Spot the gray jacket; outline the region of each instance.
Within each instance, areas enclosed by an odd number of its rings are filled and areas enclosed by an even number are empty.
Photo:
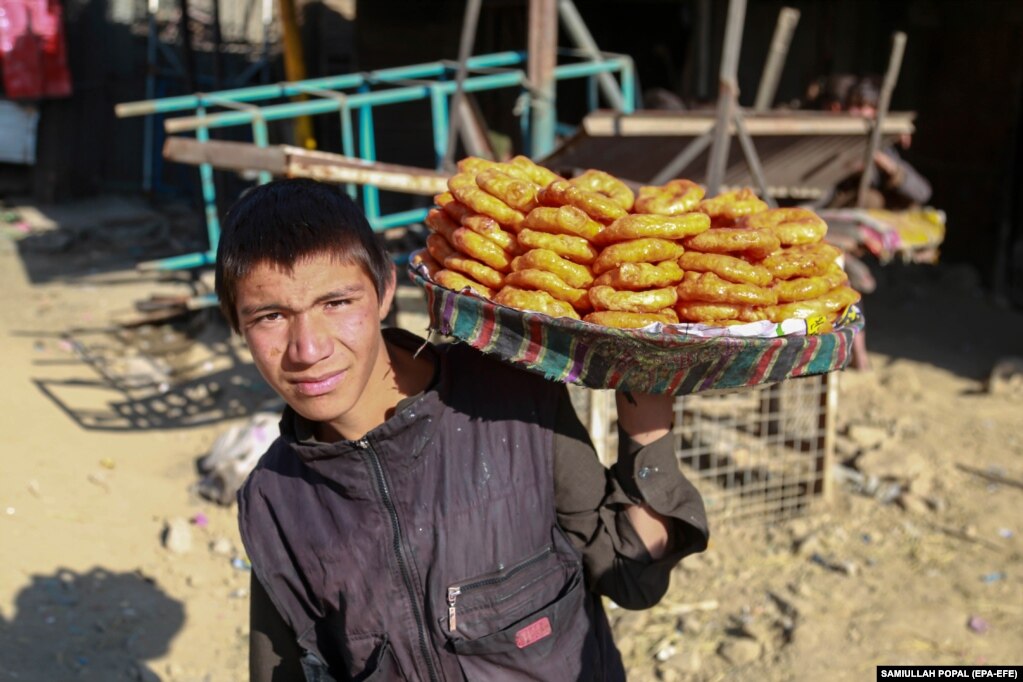
[[[282,424],[282,434],[252,475],[239,496],[240,527],[255,575],[304,650],[306,679],[509,680],[621,680],[625,675],[597,592],[589,590],[581,554],[558,524],[552,456],[557,403],[564,388],[489,359],[462,345],[441,353],[436,384],[358,442],[308,443],[295,432],[296,419],[289,410]],[[705,526],[698,494],[689,490],[697,509],[698,544],[705,546]]]

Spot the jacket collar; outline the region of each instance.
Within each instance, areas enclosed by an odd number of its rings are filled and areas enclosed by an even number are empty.
[[[387,443],[405,433],[418,432],[419,436],[415,440],[411,449],[401,448],[413,459],[417,457],[435,430],[441,402],[438,393],[446,359],[445,355],[427,341],[405,330],[394,328],[383,329],[385,342],[415,353],[429,353],[434,362],[434,375],[429,385],[421,392],[403,399],[396,405],[394,415],[367,433],[364,439],[376,446]],[[302,460],[311,463],[315,461],[357,455],[362,451],[358,442],[346,440],[327,442],[318,440],[315,435],[315,424],[295,412],[290,406],[285,406],[280,423],[281,437]]]

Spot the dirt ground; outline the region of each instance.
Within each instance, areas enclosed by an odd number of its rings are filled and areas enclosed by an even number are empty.
[[[0,394],[4,463],[0,489],[0,680],[103,680],[228,681],[245,679],[249,574],[235,526],[234,511],[199,496],[197,462],[226,429],[274,402],[213,310],[142,328],[117,324],[137,317],[136,302],[205,291],[206,282],[166,281],[134,271],[139,261],[201,249],[201,228],[193,214],[115,198],[52,209],[21,205],[0,209],[0,280],[6,389]],[[1023,663],[1023,375],[988,384],[999,360],[1023,357],[1023,312],[997,307],[968,268],[892,265],[878,269],[879,288],[864,301],[873,371],[840,375],[833,496],[804,516],[780,523],[715,525],[710,550],[681,564],[663,604],[647,612],[609,611],[634,680],[868,680],[878,664]],[[421,333],[426,325],[414,312],[418,291],[403,286],[399,323]]]

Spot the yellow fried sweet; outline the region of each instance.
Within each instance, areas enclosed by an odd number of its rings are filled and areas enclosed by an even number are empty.
[[[597,275],[620,266],[625,263],[656,263],[666,260],[676,260],[684,252],[684,248],[677,242],[669,240],[654,238],[641,238],[613,244],[604,248],[593,262],[593,272]]]
[[[627,210],[610,198],[600,193],[582,188],[568,181],[560,180],[551,183],[538,192],[539,203],[545,206],[555,206],[572,205],[583,211],[593,219],[606,224],[627,215]]]
[[[592,283],[594,279],[591,269],[586,265],[572,262],[547,249],[531,249],[512,260],[511,267],[513,271],[532,269],[544,270],[555,274],[571,287],[580,288],[586,288]]]
[[[505,276],[496,270],[474,259],[454,253],[443,260],[443,266],[447,269],[459,272],[492,289],[498,289],[504,285]]]
[[[674,287],[668,287],[643,291],[619,291],[608,286],[598,285],[589,288],[589,299],[595,310],[605,310],[649,313],[672,307],[677,302],[677,293]]]
[[[696,183],[685,179],[675,179],[661,186],[645,186],[641,187],[632,209],[637,213],[665,215],[677,215],[693,210],[705,194],[704,188]]]
[[[842,285],[819,297],[808,300],[767,307],[766,312],[770,320],[777,322],[787,319],[804,319],[814,316],[821,315],[833,322],[843,310],[859,301],[862,296],[848,285]]]
[[[598,311],[590,313],[583,317],[583,321],[609,327],[622,328],[641,328],[656,323],[668,325],[678,323],[677,316],[670,308],[656,312],[650,313],[643,313],[620,311]]]
[[[586,264],[591,263],[597,258],[598,251],[589,241],[583,238],[564,234],[553,234],[530,229],[522,229],[518,234],[518,241],[521,246],[527,249],[547,249],[573,262]]]
[[[680,301],[674,306],[680,320],[717,325],[721,321],[736,320],[744,323],[758,321],[767,319],[766,309],[762,307],[737,304],[715,303],[700,301]]]
[[[461,220],[462,226],[494,242],[510,254],[518,254],[521,250],[514,234],[503,229],[494,219],[478,214],[470,213]]]
[[[449,178],[448,187],[452,195],[460,202],[466,205],[473,211],[493,218],[500,224],[514,228],[521,224],[525,217],[523,213],[513,208],[500,199],[486,192],[478,186],[473,175],[465,173],[458,173]]]
[[[763,201],[748,187],[733,191],[725,192],[710,198],[706,198],[698,203],[695,210],[705,213],[709,216],[715,226],[724,226],[733,225],[736,220],[741,217],[767,210],[768,205]]]
[[[678,264],[684,271],[712,272],[722,278],[733,282],[754,284],[760,286],[766,286],[770,284],[773,278],[770,272],[762,265],[751,263],[741,258],[725,254],[707,253],[696,251],[687,251],[678,258]]]
[[[558,206],[560,207],[539,206],[529,212],[522,224],[523,228],[532,229],[555,234],[565,234],[580,237],[592,242],[604,227],[601,223],[593,220],[582,210],[570,205]]]
[[[494,302],[519,310],[538,312],[554,317],[566,317],[574,319],[580,319],[579,315],[569,303],[556,299],[545,291],[535,290],[524,290],[509,286],[505,286],[493,298]]]
[[[632,210],[635,198],[634,192],[622,181],[603,171],[591,169],[574,178],[569,182],[585,189],[605,196],[626,211]]]
[[[468,174],[475,177],[478,174],[487,170],[494,169],[522,180],[531,180],[530,175],[522,168],[512,163],[498,162],[472,156],[469,156],[464,158],[457,163],[458,172]]]
[[[800,245],[782,249],[770,255],[759,264],[766,268],[776,279],[790,279],[794,277],[806,277],[823,275],[840,256],[841,252],[837,247],[822,242],[817,244]]]
[[[800,277],[784,280],[777,280],[770,287],[777,292],[779,303],[787,303],[808,300],[820,297],[837,287],[848,282],[848,276],[836,263],[832,263],[827,272],[820,276]]]
[[[600,232],[596,239],[598,244],[609,244],[632,239],[653,238],[676,240],[702,233],[710,228],[710,218],[703,213],[690,213],[676,216],[666,216],[651,214],[631,214],[614,221]]]
[[[586,289],[572,287],[554,273],[537,269],[526,269],[509,273],[505,279],[505,285],[520,289],[544,291],[559,300],[565,301],[578,310],[588,310],[592,307]]]
[[[494,291],[488,287],[460,273],[447,269],[443,269],[434,275],[434,281],[443,287],[458,292],[467,289],[474,291],[484,297],[490,299],[494,297]]]
[[[429,255],[437,262],[442,264],[446,258],[456,254],[456,250],[450,244],[445,237],[440,234],[435,232],[426,236],[426,245]]]
[[[536,195],[538,187],[533,181],[519,179],[495,167],[491,167],[478,173],[475,179],[478,186],[489,194],[496,197],[512,208],[525,214],[537,206]]]
[[[593,280],[593,284],[609,286],[615,289],[637,291],[677,285],[683,279],[683,271],[674,260],[666,260],[659,263],[624,263],[616,268],[606,271]]]
[[[555,181],[565,179],[546,168],[537,164],[527,157],[518,155],[510,159],[510,163],[522,170],[532,181],[541,187],[544,187]]]
[[[457,249],[464,254],[482,262],[500,272],[509,272],[512,256],[505,251],[498,245],[492,241],[464,227],[460,227],[453,232],[449,241]]]
[[[797,207],[771,209],[750,215],[745,216],[739,220],[738,225],[755,229],[766,229],[774,233],[779,239],[782,246],[789,246],[815,243],[821,241],[827,233],[827,223],[815,213],[809,209]]]
[[[721,227],[709,229],[699,234],[681,240],[686,249],[707,253],[727,254],[734,253],[742,253],[753,260],[759,260],[764,258],[780,248],[780,241],[776,235],[767,230],[733,227]]]
[[[772,305],[777,303],[777,293],[768,288],[750,284],[729,282],[712,273],[687,272],[677,289],[679,299],[685,301],[695,301],[757,306]]]

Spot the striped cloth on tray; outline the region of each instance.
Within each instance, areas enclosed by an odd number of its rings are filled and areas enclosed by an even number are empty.
[[[851,358],[853,337],[863,326],[863,317],[859,313],[827,334],[756,338],[725,336],[711,338],[606,327],[507,308],[470,294],[456,293],[435,284],[410,267],[411,279],[426,290],[431,326],[437,332],[460,340],[485,353],[495,354],[503,360],[541,374],[551,380],[597,388],[680,395],[774,383],[790,378],[826,373],[844,368]]]

